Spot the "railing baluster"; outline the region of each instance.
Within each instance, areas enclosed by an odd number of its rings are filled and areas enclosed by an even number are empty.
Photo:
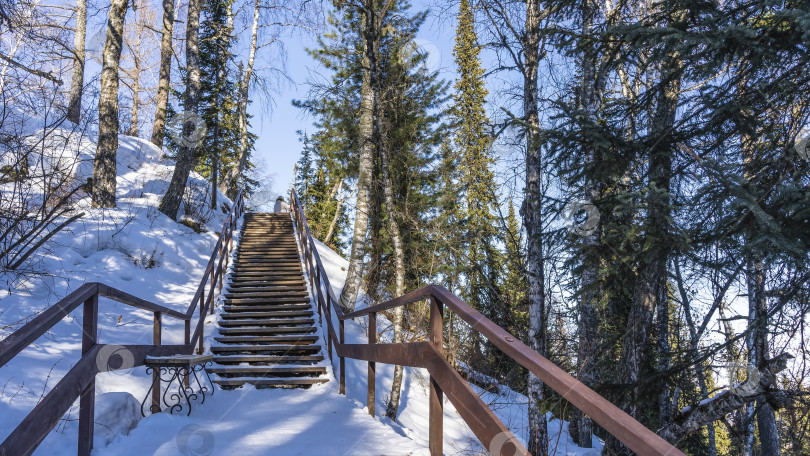
[[[94,378],[85,389],[80,394],[79,430],[78,449],[77,454],[81,456],[89,456],[93,447],[94,425],[95,383]],[[84,356],[90,351],[97,342],[97,328],[98,294],[96,293],[83,303],[83,322],[82,353]]]
[[[339,356],[339,372],[340,376],[339,383],[339,394],[345,395],[345,356]],[[341,347],[345,342],[344,321],[339,319],[339,335]]]
[[[443,393],[440,387],[431,375],[430,382],[429,413],[429,448],[432,456],[441,456],[443,453]],[[443,304],[434,297],[430,297],[430,341],[439,353],[443,354]]]
[[[190,319],[186,319],[184,322],[184,336],[185,346],[189,346],[190,344],[190,323],[191,323]],[[185,376],[185,387],[189,387],[189,375]]]
[[[375,416],[375,400],[376,378],[376,363],[372,361],[368,361],[368,382],[367,403],[368,411],[371,416]],[[368,344],[372,345],[376,344],[376,313],[373,312],[369,314],[368,333]]]
[[[210,310],[210,314],[213,315],[214,309],[213,301],[214,289],[216,286],[216,280],[215,273],[216,265],[215,267],[216,260],[212,264],[210,275],[209,299],[211,302]]]
[[[205,326],[204,322],[199,325],[201,329],[200,330],[197,353],[202,355],[203,351],[204,328]],[[204,298],[200,303],[200,317],[199,315],[200,320],[204,320],[205,317],[205,303]]]
[[[326,308],[325,312],[327,320],[328,327],[331,327],[331,295],[328,289],[325,294],[326,299]],[[332,341],[331,334],[327,329],[327,334],[326,338],[327,340],[329,357],[330,361],[330,366],[333,359],[332,354]]]
[[[159,370],[153,372],[152,406],[153,410],[160,410],[160,396],[161,384]],[[162,342],[162,315],[159,311],[154,313],[153,328],[153,345],[159,346]]]

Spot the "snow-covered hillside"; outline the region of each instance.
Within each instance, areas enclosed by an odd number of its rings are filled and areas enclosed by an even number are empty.
[[[429,374],[424,368],[404,368],[402,397],[397,422],[385,418],[386,401],[392,385],[394,366],[377,363],[376,369],[376,390],[377,394],[376,415],[382,421],[427,447],[428,443],[428,410]],[[490,393],[472,385],[477,394],[493,409],[495,413],[525,445],[528,435],[527,411],[528,401],[526,397],[502,386],[499,394]],[[449,455],[462,454],[486,454],[486,450],[482,446],[445,396],[444,413],[444,452]],[[567,431],[569,423],[554,419],[549,413],[550,455],[558,456],[599,456],[603,443],[594,437],[592,449],[583,449],[574,444]],[[348,267],[349,262],[320,242],[316,241],[318,251],[336,296],[340,296]],[[365,405],[367,388],[367,362],[346,359],[347,396]],[[346,343],[367,343],[367,325],[358,321],[347,321],[345,325]],[[380,315],[376,328],[390,328],[391,324]],[[383,333],[383,337],[391,341],[392,334]],[[333,369],[337,369],[336,357]]]
[[[196,222],[202,221],[204,231],[200,233],[173,221],[156,209],[167,187],[174,166],[171,161],[161,159],[162,152],[146,140],[120,135],[119,139],[117,191],[117,209],[91,209],[89,197],[82,197],[73,207],[86,215],[52,238],[19,268],[22,272],[0,274],[0,337],[5,337],[34,316],[86,282],[101,282],[139,297],[181,311],[186,310],[198,285],[225,218],[221,210],[210,210],[205,203],[206,183],[199,175],[191,174],[188,191],[195,196],[193,205],[181,208],[180,215],[189,213]],[[0,438],[4,439],[81,356],[81,307],[0,370]],[[99,338],[104,344],[151,343],[152,314],[101,298],[99,309]],[[126,392],[141,400],[148,388],[148,380],[142,369],[101,374],[97,378],[97,393]],[[75,454],[77,408],[71,411],[40,447],[38,454]],[[80,183],[92,174],[92,161],[95,145],[89,138],[79,138],[67,154],[63,153],[57,159],[75,164],[71,169]],[[166,318],[164,324],[163,343],[181,343],[183,336],[183,323]],[[111,404],[119,408],[126,405],[126,395],[105,396],[96,412],[102,413]],[[103,425],[98,427],[102,444],[110,439]],[[231,205],[226,197],[220,194],[219,201]]]

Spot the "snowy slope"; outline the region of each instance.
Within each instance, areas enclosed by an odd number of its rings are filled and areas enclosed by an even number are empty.
[[[396,423],[384,417],[385,410],[393,379],[393,366],[376,363],[376,416],[383,416],[382,421],[426,446],[428,442],[428,373],[424,368],[404,368],[401,404]],[[527,410],[528,402],[526,397],[505,387],[500,388],[501,394],[487,393],[474,385],[473,389],[494,411],[524,445],[528,436]],[[445,396],[444,413],[444,454],[485,454],[485,450]],[[574,444],[567,431],[569,423],[554,419],[549,413],[550,455],[569,456],[599,456],[603,443],[594,437],[592,449],[583,449]],[[317,248],[335,294],[339,296],[347,273],[348,261],[316,240]],[[365,405],[367,385],[367,362],[346,359],[347,396]],[[367,329],[365,318],[355,321],[346,321],[345,328],[347,343],[367,343]],[[378,328],[385,328],[391,324],[379,315]],[[486,449],[497,453],[497,448]]]
[[[198,218],[207,219],[206,231],[199,234],[159,213],[156,208],[173,172],[172,162],[161,159],[161,151],[146,140],[120,135],[119,139],[117,191],[118,208],[112,209],[91,209],[89,196],[82,199],[74,206],[87,214],[53,238],[24,264],[25,274],[0,273],[0,337],[5,337],[31,318],[86,282],[101,282],[139,297],[183,312],[188,308],[225,218],[223,212],[206,209],[201,197],[197,206],[188,208]],[[81,356],[81,307],[0,370],[0,438],[4,439],[46,393]],[[99,308],[99,332],[101,342],[118,344],[131,343],[151,343],[152,314],[102,299]],[[97,378],[97,393],[127,392],[141,400],[148,387],[148,381],[142,369],[101,374]],[[73,410],[41,446],[36,454],[75,454],[77,410]],[[81,137],[75,147],[74,157],[60,157],[75,162],[76,180],[83,181],[92,174],[92,159],[96,145],[89,139]],[[183,336],[183,325],[171,319],[164,319],[163,343],[181,343]],[[193,174],[189,183],[191,191],[204,191],[206,183],[198,176]],[[123,407],[127,396],[113,395],[104,397]],[[220,195],[220,201],[231,204],[224,196]]]

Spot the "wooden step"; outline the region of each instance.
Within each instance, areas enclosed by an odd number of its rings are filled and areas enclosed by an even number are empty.
[[[295,278],[303,277],[303,271],[277,271],[276,273],[258,272],[253,272],[249,273],[244,271],[240,276],[232,275],[232,280],[244,281],[253,280],[251,281],[262,280],[270,280],[274,279],[285,280],[289,280]]]
[[[233,282],[228,285],[228,289],[254,288],[266,286],[279,287],[301,287],[306,290],[305,283],[303,277],[300,279],[272,280],[273,281],[247,281]]]
[[[249,363],[253,365],[261,365],[262,363],[273,364],[298,363],[314,363],[323,361],[324,357],[321,355],[284,356],[261,355],[227,355],[223,356],[214,356],[213,363],[224,364]]]
[[[261,305],[270,306],[274,305],[281,306],[299,304],[309,304],[310,300],[309,297],[303,297],[299,298],[281,298],[273,299],[269,298],[255,299],[243,299],[239,298],[233,299],[227,299],[223,302],[226,305],[249,306],[254,305],[263,306]]]
[[[224,336],[265,335],[271,335],[276,334],[289,335],[291,334],[304,336],[316,332],[316,328],[312,326],[307,327],[301,326],[294,326],[292,327],[262,327],[246,328],[242,327],[238,328],[220,328],[219,333]]]
[[[239,319],[262,318],[284,318],[307,317],[312,317],[314,314],[313,310],[307,309],[308,310],[290,311],[280,311],[258,312],[253,312],[221,313],[220,316],[223,319]]]
[[[311,309],[311,305],[307,304],[265,305],[252,304],[252,305],[224,305],[224,311],[229,313],[254,312],[262,312],[269,311],[267,312],[282,311],[296,311],[306,309]]]
[[[297,258],[277,258],[255,259],[239,259],[234,262],[234,269],[238,268],[255,267],[269,267],[273,268],[282,267],[301,267],[300,259],[296,257]]]
[[[222,344],[276,344],[299,345],[309,345],[317,342],[318,338],[317,336],[300,335],[285,335],[281,336],[235,336],[215,337],[214,340]]]
[[[231,379],[218,379],[213,381],[224,388],[234,388],[243,386],[245,384],[252,384],[256,389],[269,388],[306,388],[316,384],[329,382],[329,378],[297,377],[291,378],[281,378],[267,379],[253,378],[243,379],[239,378]]]
[[[235,265],[233,269],[234,273],[243,272],[268,272],[272,273],[273,271],[286,272],[302,271],[302,266],[298,263],[286,265],[281,264],[273,265]]]
[[[293,376],[297,377],[312,376],[317,376],[326,374],[326,368],[319,366],[312,366],[302,365],[298,366],[292,365],[286,366],[235,366],[211,367],[206,369],[209,373],[224,377],[231,377],[235,376],[248,377],[282,377]]]
[[[286,298],[284,299],[295,298],[308,298],[309,296],[306,291],[282,291],[276,292],[265,291],[261,292],[243,292],[225,293],[225,300],[236,299],[264,299],[266,298],[273,299]]]
[[[262,326],[281,326],[308,325],[314,324],[314,319],[310,318],[282,318],[280,319],[261,319],[239,320],[220,320],[219,325],[223,327],[239,327]]]
[[[288,252],[284,253],[276,252],[258,252],[254,254],[243,254],[237,255],[236,262],[239,263],[264,263],[268,262],[287,263],[300,262],[300,258],[297,252]]]
[[[243,293],[259,293],[268,292],[272,293],[301,292],[306,292],[306,287],[303,283],[298,285],[267,284],[260,286],[253,286],[249,287],[245,286],[232,288],[230,285],[227,289],[228,292]]]
[[[319,354],[321,347],[318,345],[235,345],[211,346],[211,352],[215,354],[220,353],[282,353],[286,355],[290,353],[296,353]]]

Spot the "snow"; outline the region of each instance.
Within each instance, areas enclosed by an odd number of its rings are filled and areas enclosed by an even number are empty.
[[[427,447],[429,426],[427,419],[429,411],[428,397],[429,387],[429,372],[420,368],[404,368],[401,401],[396,423],[384,416],[393,378],[394,366],[376,363],[376,414],[380,420]],[[528,436],[528,398],[501,385],[499,393],[491,393],[472,385],[473,389],[525,446]],[[487,450],[483,447],[453,406],[445,396],[444,405],[444,454],[478,454]],[[568,423],[555,419],[548,413],[548,426],[550,435],[549,454],[555,456],[599,456],[604,443],[594,436],[591,449],[582,449],[574,443],[568,432]],[[335,295],[339,296],[348,271],[348,261],[315,239],[315,244]],[[347,396],[365,405],[367,390],[367,362],[346,358]],[[345,322],[346,343],[367,343],[367,319]],[[377,328],[389,328],[391,323],[379,314]],[[358,300],[358,309],[366,306],[365,300],[362,295]],[[391,340],[392,334],[383,332],[382,341]],[[332,369],[337,370],[337,356]]]
[[[302,390],[267,389],[257,390],[249,385],[230,391],[218,390],[201,405],[195,404],[190,417],[180,414],[171,415],[163,413],[148,417],[126,438],[93,453],[98,456],[189,455],[333,455],[337,456],[352,455],[425,455],[430,454],[424,446],[374,419],[356,402],[337,394],[336,381]]]
[[[405,368],[401,404],[396,422],[383,417],[392,382],[393,366],[377,364],[375,418],[365,409],[367,363],[346,358],[347,396],[339,396],[333,374],[337,366],[324,362],[333,381],[306,389],[256,389],[248,385],[237,390],[216,390],[214,395],[193,403],[191,415],[160,413],[141,419],[139,402],[147,393],[151,381],[142,367],[99,374],[96,379],[96,423],[95,455],[264,454],[371,455],[428,455],[428,373],[423,369]],[[180,210],[201,223],[206,232],[197,233],[163,215],[156,209],[172,175],[172,162],[162,159],[161,151],[145,140],[121,135],[118,157],[117,209],[92,209],[86,196],[75,205],[87,215],[53,238],[25,263],[25,274],[0,273],[0,338],[8,335],[31,318],[86,282],[101,282],[130,294],[184,312],[195,292],[225,217],[223,211],[206,209],[204,202],[207,184],[195,173],[190,179],[190,200],[198,203]],[[0,439],[4,439],[81,356],[81,309],[77,309],[0,370]],[[101,298],[99,309],[99,335],[101,343],[114,344],[152,343],[152,314]],[[527,436],[527,398],[504,387],[497,395],[472,387],[524,444]],[[446,398],[444,416],[444,454],[478,454],[486,451]],[[76,403],[34,454],[73,455],[76,450],[78,408]],[[567,431],[567,424],[549,417],[552,455],[593,456],[598,454],[602,443],[594,438],[595,450],[575,447]],[[320,243],[317,247],[336,296],[340,294],[348,266],[346,260]],[[74,146],[75,178],[80,181],[91,175],[95,144],[89,138],[77,138]],[[163,343],[182,343],[184,330],[181,322],[164,317]],[[366,342],[365,318],[346,322],[347,343]],[[216,326],[216,315],[206,318],[204,345],[210,347]],[[388,329],[390,325],[381,315],[377,328]],[[323,327],[320,335],[322,347],[326,347]],[[231,204],[222,194],[219,200]]]
[[[107,445],[121,437],[126,436],[137,426],[142,417],[140,409],[140,402],[132,394],[125,392],[111,392],[97,395],[95,401],[94,420],[96,424],[94,435],[94,447],[102,447]]]
[[[73,206],[86,215],[52,238],[23,265],[24,273],[0,273],[0,337],[5,337],[37,314],[87,282],[100,282],[147,300],[181,311],[186,310],[196,290],[225,219],[223,211],[207,209],[203,197],[196,198],[199,204],[180,209],[179,214],[191,213],[197,220],[203,219],[206,232],[200,233],[173,221],[157,210],[160,199],[167,188],[173,169],[172,161],[162,159],[162,152],[146,140],[120,135],[117,161],[117,207],[113,209],[93,209],[87,196]],[[0,440],[10,433],[81,356],[82,313],[81,306],[0,369]],[[153,314],[102,298],[99,304],[99,338],[102,343],[119,344],[151,343]],[[106,393],[126,393],[140,400],[147,392],[150,382],[142,367],[100,374],[96,377],[96,391],[100,398]],[[71,168],[78,182],[91,176],[95,145],[92,139],[57,131],[74,145],[59,151],[57,159],[75,165]],[[41,445],[36,454],[75,454],[76,445],[78,406],[74,406]],[[183,343],[183,323],[171,318],[164,318],[163,343]],[[189,194],[204,194],[208,186],[200,176],[193,174],[189,180]],[[129,401],[119,394],[103,401],[119,401],[123,408]],[[221,193],[218,200],[231,204]],[[207,324],[206,339],[212,333]]]

